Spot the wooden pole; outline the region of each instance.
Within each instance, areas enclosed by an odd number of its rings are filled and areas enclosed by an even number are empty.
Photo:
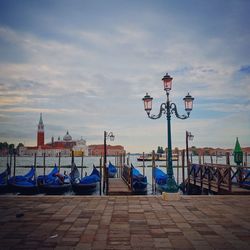
[[[43,154],[43,173],[45,179],[45,151]]]
[[[183,148],[182,153],[182,182],[184,185],[184,193],[186,191],[185,184],[185,151]]]
[[[155,152],[153,149],[152,154],[152,193],[154,194],[156,190],[155,183],[154,173],[155,167]]]
[[[179,156],[179,150],[177,150],[177,162],[176,166],[177,172],[177,184],[179,184],[179,175],[178,177],[179,169],[179,159],[180,161]]]
[[[59,157],[58,162],[59,170],[60,172],[61,159],[61,150],[59,153]]]
[[[244,153],[245,156],[244,159],[245,157],[244,166],[248,167],[247,166],[247,152]]]
[[[202,155],[202,161],[204,166],[205,161],[204,153],[204,151]]]
[[[16,154],[14,152],[14,177],[15,177],[16,173]],[[11,154],[11,156],[12,156],[12,155]],[[14,179],[15,179],[15,178],[14,178]]]
[[[37,154],[35,153],[34,167],[35,169],[35,181],[36,179],[36,169],[37,165],[36,167],[37,163],[36,158],[37,158]]]
[[[201,166],[201,154],[199,154],[199,163]]]
[[[178,157],[177,166],[177,183],[179,186],[179,159]]]
[[[34,166],[36,166],[37,158],[37,154],[35,152],[34,157]]]
[[[83,163],[84,157],[84,153],[82,150],[81,161],[81,179],[83,176]]]
[[[228,152],[226,152],[226,164],[229,165],[230,165],[230,153]]]
[[[72,149],[71,154],[71,167],[74,163],[74,151]]]
[[[143,151],[143,176],[145,176],[145,155]]]
[[[122,171],[125,164],[122,164],[122,161],[120,164],[120,179],[122,176]]]
[[[213,165],[213,158],[211,154],[210,155],[211,165]]]
[[[102,195],[102,155],[99,161],[100,171],[100,181],[99,190],[99,194]]]
[[[11,153],[9,158],[10,162],[10,168],[12,168],[12,155]],[[14,174],[13,174],[15,177],[15,166],[14,169]]]

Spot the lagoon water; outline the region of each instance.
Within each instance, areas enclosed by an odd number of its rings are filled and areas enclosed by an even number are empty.
[[[16,157],[16,175],[22,175],[29,171],[29,166],[34,165],[34,157]],[[92,172],[93,164],[98,167],[100,164],[100,157],[87,156],[83,158],[83,166],[87,167],[82,169],[82,175],[89,174]],[[144,170],[148,180],[148,194],[152,194],[152,168],[150,167],[152,163],[151,161],[145,162],[145,166]],[[182,183],[183,178],[182,173],[181,160],[180,156],[179,163],[175,161],[173,162],[174,168],[174,174],[176,181],[178,184]],[[59,160],[58,157],[46,157],[45,166],[46,164],[45,173],[49,173],[54,165],[58,165]],[[61,166],[69,166],[66,168],[61,167],[61,173],[65,172],[70,173],[71,157],[61,157]],[[141,173],[143,173],[143,163],[137,161],[138,155],[129,155],[129,163],[131,163],[140,170]],[[43,175],[44,171],[43,164],[43,157],[37,157],[36,161],[37,167],[37,175]],[[0,157],[0,173],[6,169],[7,161],[7,157]],[[213,163],[225,164],[226,160],[225,156],[218,158],[212,156]],[[80,167],[82,163],[82,157],[75,157],[74,159],[76,166]],[[166,162],[156,162],[156,166],[160,166],[163,171],[166,172]],[[111,162],[112,164],[116,165],[117,159],[114,157],[107,157],[107,162]],[[207,163],[211,163],[211,156],[205,156],[204,161]],[[193,163],[199,163],[199,158],[193,155],[192,159]],[[233,158],[234,157],[230,157],[230,161],[232,165],[234,165]],[[185,173],[185,179],[187,176],[187,170],[185,167],[184,175]],[[13,175],[13,158],[12,163],[11,175]],[[247,161],[249,166],[250,155],[249,155]],[[19,166],[26,166],[25,168]],[[81,174],[81,169],[79,169],[79,170]],[[99,192],[95,193],[99,195]],[[126,160],[127,160],[127,155]]]

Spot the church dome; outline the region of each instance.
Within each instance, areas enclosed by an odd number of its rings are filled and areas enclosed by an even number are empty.
[[[66,134],[63,138],[63,140],[66,141],[72,141],[72,137],[70,136],[68,130]]]
[[[84,140],[81,136],[81,139],[77,141],[77,145],[86,145],[86,140]]]

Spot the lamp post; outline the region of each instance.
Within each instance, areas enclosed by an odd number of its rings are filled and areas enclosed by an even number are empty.
[[[191,134],[191,132],[186,131],[186,159],[187,165],[188,185],[188,190],[189,192],[190,178],[190,168],[189,155],[189,151],[188,140],[192,141],[194,137],[195,136]],[[185,179],[184,177],[182,178]],[[184,176],[184,174],[182,175]]]
[[[106,184],[106,195],[108,191],[108,169],[106,165],[107,165],[107,148],[106,141],[109,137],[110,141],[114,141],[114,137],[115,137],[112,132],[107,133],[109,132],[104,131],[104,177],[105,181],[104,179],[103,193],[105,189],[105,182]]]
[[[172,162],[172,153],[171,130],[171,114],[175,114],[176,117],[180,119],[186,119],[188,118],[193,107],[193,102],[194,98],[190,95],[189,94],[183,98],[185,105],[185,109],[187,113],[187,115],[179,115],[177,111],[177,108],[175,103],[170,102],[169,98],[169,94],[172,87],[172,80],[174,79],[167,74],[162,78],[164,89],[166,92],[167,98],[166,102],[161,104],[160,109],[160,111],[158,115],[150,115],[150,113],[152,109],[152,102],[153,98],[147,93],[142,100],[144,101],[144,108],[147,114],[150,119],[156,119],[160,118],[163,114],[165,114],[167,119],[167,127],[168,143],[167,141],[168,149],[168,155],[167,159],[168,163],[167,172],[168,177],[167,180],[167,190],[165,191],[173,193],[178,192],[179,187],[178,187],[174,178]]]

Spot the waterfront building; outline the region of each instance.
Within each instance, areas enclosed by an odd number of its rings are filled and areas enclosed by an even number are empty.
[[[85,141],[82,137],[81,139],[76,141],[76,145],[74,145],[72,149],[74,152],[74,156],[83,156],[81,155],[87,156],[88,154],[88,146],[86,144],[86,139]]]
[[[37,135],[37,147],[45,146],[44,145],[44,136],[45,138],[44,131],[44,126],[42,118],[42,113],[40,113],[40,118],[38,126]]]
[[[38,125],[37,134],[37,146],[33,146],[21,147],[19,149],[19,155],[22,156],[33,156],[36,154],[37,156],[41,156],[45,153],[46,156],[59,156],[60,153],[62,157],[63,156],[71,156],[72,151],[76,152],[75,153],[75,156],[88,155],[88,147],[86,144],[86,140],[81,139],[79,140],[73,140],[71,136],[67,130],[66,134],[63,136],[63,140],[59,139],[62,138],[59,136],[57,141],[55,141],[53,136],[52,135],[51,140],[49,143],[45,144],[45,131],[42,116],[40,113],[40,117]]]
[[[124,154],[126,153],[123,146],[119,145],[111,146],[113,145],[107,145],[107,155],[112,156],[114,156]],[[100,145],[89,145],[88,148],[88,154],[92,156],[99,156],[104,155],[104,145],[102,144]]]

